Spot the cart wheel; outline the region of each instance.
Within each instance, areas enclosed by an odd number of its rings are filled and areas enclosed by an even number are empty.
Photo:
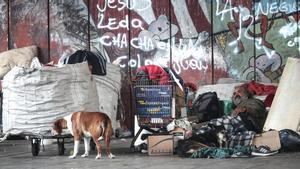
[[[115,132],[115,136],[117,139],[120,135],[120,133],[119,129],[116,129]]]
[[[34,156],[38,156],[40,149],[40,139],[34,139],[36,138],[32,139],[31,140],[31,147],[32,155]]]
[[[90,141],[90,146],[91,150],[94,150],[92,151],[96,150],[96,145],[93,140],[92,138]]]
[[[65,148],[64,147],[64,139],[63,138],[59,138],[57,139],[58,149],[58,154],[60,155],[64,155]]]

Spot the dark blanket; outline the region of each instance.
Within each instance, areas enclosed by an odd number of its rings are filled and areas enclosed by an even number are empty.
[[[235,117],[227,116],[223,116],[223,117],[215,119],[210,120],[206,126],[201,127],[198,131],[198,133],[202,133],[209,132],[215,130],[212,128],[218,128],[223,127],[225,131],[225,133],[227,140],[227,147],[232,148],[236,146],[250,146],[251,142],[257,132],[251,131],[249,131],[246,127],[240,116]]]
[[[242,120],[246,123],[250,123],[246,121],[248,120],[252,122],[252,124],[245,126],[249,128],[247,129],[250,130],[255,131],[259,133],[262,131],[265,121],[267,117],[267,112],[265,108],[264,104],[261,100],[253,98],[250,98],[246,100],[241,102],[239,105],[236,106],[241,107],[245,107],[247,110],[242,118]],[[255,126],[250,126],[253,125]],[[254,127],[255,129],[252,128]]]

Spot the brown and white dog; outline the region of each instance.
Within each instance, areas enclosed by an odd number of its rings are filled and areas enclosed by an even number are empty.
[[[116,157],[110,152],[110,142],[113,131],[110,118],[105,114],[101,112],[75,112],[70,115],[66,116],[63,118],[59,119],[54,122],[54,126],[51,134],[61,134],[64,129],[69,129],[74,138],[74,148],[73,155],[68,157],[72,159],[76,157],[79,150],[79,144],[82,137],[84,138],[85,153],[80,157],[86,157],[89,155],[90,147],[90,139],[92,138],[96,145],[98,153],[96,159],[101,158],[101,144],[98,142],[104,138],[106,145],[106,150],[108,158],[112,158]]]

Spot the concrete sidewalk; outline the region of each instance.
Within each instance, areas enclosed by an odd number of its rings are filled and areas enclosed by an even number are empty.
[[[82,158],[79,156],[75,159],[68,159],[68,156],[73,148],[73,143],[70,142],[65,144],[66,151],[64,156],[58,156],[57,144],[45,145],[45,151],[41,146],[41,150],[38,156],[33,157],[31,153],[31,143],[27,140],[7,140],[1,143],[0,144],[0,169],[25,169],[29,168],[48,169],[91,169],[95,168],[112,169],[126,168],[131,169],[146,169],[144,168],[155,169],[210,169],[218,168],[227,169],[239,169],[244,168],[267,169],[281,169],[285,168],[292,169],[298,169],[300,165],[300,152],[296,153],[282,153],[267,157],[238,158],[220,159],[198,159],[182,158],[175,155],[169,156],[149,156],[145,154],[130,152],[129,146],[131,139],[114,139],[112,142],[112,151],[117,157],[114,159],[108,159],[103,152],[103,158],[95,161],[96,151],[92,151],[90,156],[86,158]],[[79,154],[83,154],[84,149],[83,143],[81,145]]]

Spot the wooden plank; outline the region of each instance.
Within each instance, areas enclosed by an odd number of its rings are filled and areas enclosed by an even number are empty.
[[[300,58],[295,58],[289,57],[287,60],[286,65],[281,77],[279,85],[276,92],[269,112],[264,126],[264,131],[268,131],[272,129],[279,131],[283,129],[290,129],[295,131],[300,132],[300,121],[299,102],[295,100],[292,101],[292,98],[300,98],[300,87],[299,89],[300,82],[300,78],[299,74],[300,70]]]
[[[49,61],[48,44],[48,34],[47,11],[47,0],[38,1],[28,0],[30,1],[16,0],[12,0],[8,2],[10,2],[9,11],[10,16],[9,20],[9,24],[10,32],[9,37],[10,41],[9,48],[18,48],[31,45],[36,45],[40,48],[39,58],[42,63],[45,63]]]
[[[88,39],[89,35],[88,26],[88,11],[87,4],[81,0],[74,0],[64,1],[50,0],[49,2],[50,36],[50,56],[51,60],[56,62],[62,57],[68,56],[72,54],[77,50],[88,49]]]

